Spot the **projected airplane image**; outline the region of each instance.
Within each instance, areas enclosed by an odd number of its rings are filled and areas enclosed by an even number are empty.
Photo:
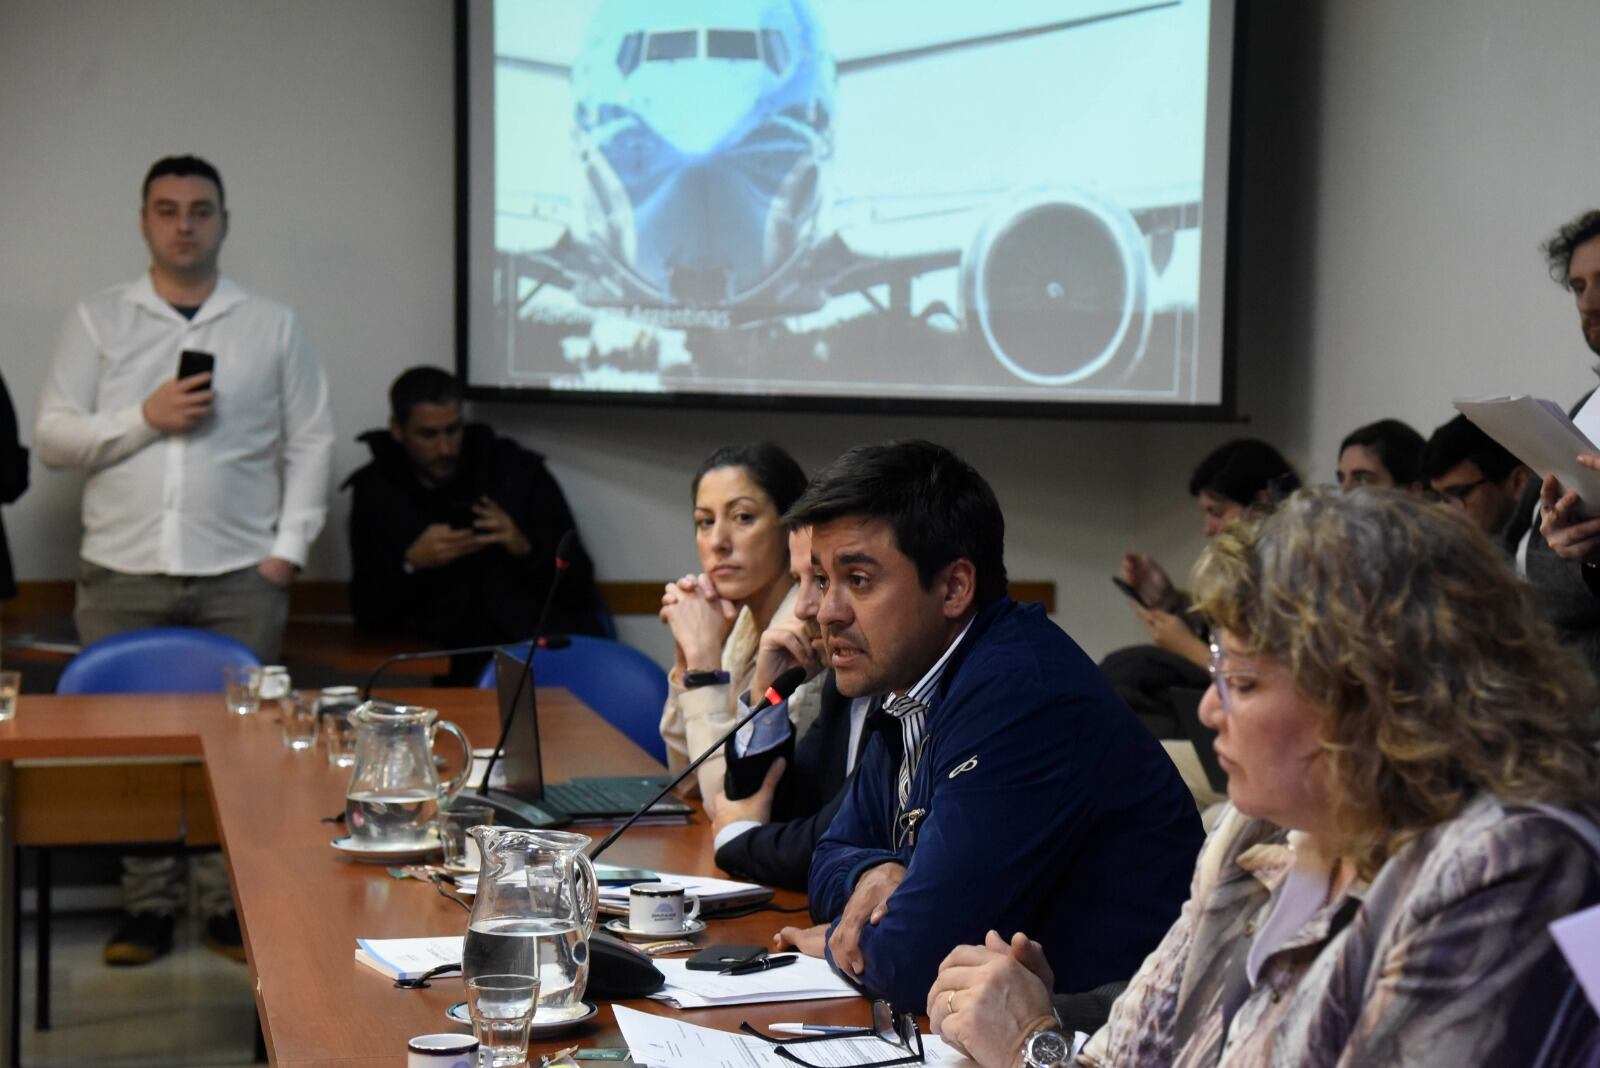
[[[550,9],[502,2],[497,11],[496,311],[512,378],[557,389],[760,392],[773,385],[799,383],[840,394],[872,386],[891,396],[942,388],[949,396],[1027,397],[1031,391],[1084,387],[1182,389],[1190,375],[1197,293],[1201,159],[1162,187],[1109,192],[1091,167],[1077,166],[1071,185],[1039,172],[949,190],[908,162],[918,182],[887,174],[888,189],[865,190],[860,172],[842,175],[838,131],[857,99],[839,89],[895,68],[920,68],[939,78],[941,61],[978,50],[996,54],[1054,36],[1089,33],[1108,24],[1168,18],[1184,1],[1049,5],[1063,16],[928,40],[929,25],[890,48],[834,52],[811,0],[600,0],[571,58],[537,54],[506,28]],[[560,149],[518,130],[517,99],[550,100],[566,84],[569,157],[556,166],[540,158]]]

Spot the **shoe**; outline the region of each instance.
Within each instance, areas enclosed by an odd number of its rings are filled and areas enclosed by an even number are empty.
[[[169,953],[172,947],[173,933],[175,920],[173,916],[154,913],[126,913],[103,951],[103,961],[110,966],[140,966],[148,964]]]
[[[207,919],[205,925],[204,943],[207,948],[231,960],[241,963],[247,962],[242,940],[242,936],[236,913],[231,909],[226,912]]]

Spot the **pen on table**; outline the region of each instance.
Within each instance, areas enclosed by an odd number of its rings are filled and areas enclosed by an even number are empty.
[[[730,976],[745,975],[793,964],[797,958],[797,954],[787,954],[765,957],[760,959],[739,964],[723,970],[718,974]]]
[[[802,1035],[811,1034],[836,1034],[862,1031],[860,1027],[844,1025],[809,1024],[797,1022],[771,1024],[769,1030],[779,1033]]]

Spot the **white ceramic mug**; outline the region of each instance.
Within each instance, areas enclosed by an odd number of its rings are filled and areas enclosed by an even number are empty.
[[[687,893],[682,886],[664,882],[633,883],[629,892],[629,929],[640,933],[681,934],[688,922],[699,917],[700,904],[697,895]],[[690,910],[685,911],[686,901]]]
[[[478,1060],[479,1043],[473,1036],[456,1033],[437,1033],[417,1036],[409,1040],[407,1068],[475,1068]]]

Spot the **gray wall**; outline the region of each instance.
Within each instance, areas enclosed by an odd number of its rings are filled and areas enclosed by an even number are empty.
[[[1330,478],[1338,439],[1353,425],[1386,414],[1408,419],[1425,432],[1448,416],[1450,396],[1524,390],[1567,400],[1591,382],[1569,299],[1544,278],[1535,245],[1557,221],[1599,198],[1587,104],[1598,87],[1590,50],[1600,33],[1600,5],[1578,0],[1512,5],[1480,0],[1257,0],[1249,17],[1241,200],[1239,372],[1251,431],[1278,441],[1314,481]],[[141,170],[163,152],[197,151],[223,167],[233,219],[224,268],[246,285],[296,306],[328,367],[340,437],[339,478],[363,461],[352,435],[383,420],[386,383],[406,365],[452,359],[452,17],[446,0],[140,0],[0,0],[0,366],[29,426],[57,329],[76,296],[135,275],[146,262],[135,224]],[[568,493],[603,579],[665,578],[692,567],[686,475],[715,444],[762,435],[784,441],[809,468],[854,442],[916,432],[950,443],[990,476],[1008,516],[1011,573],[1058,583],[1058,619],[1095,655],[1136,638],[1139,631],[1106,578],[1125,546],[1155,551],[1181,572],[1199,546],[1196,515],[1182,488],[1196,457],[1239,427],[1115,423],[686,413],[544,406],[479,406],[477,412],[546,454]],[[34,488],[5,515],[20,578],[70,578],[76,553],[79,478],[34,466]],[[343,500],[338,498],[309,574],[333,578],[347,574]],[[657,624],[630,620],[624,634],[659,655],[667,651]]]

